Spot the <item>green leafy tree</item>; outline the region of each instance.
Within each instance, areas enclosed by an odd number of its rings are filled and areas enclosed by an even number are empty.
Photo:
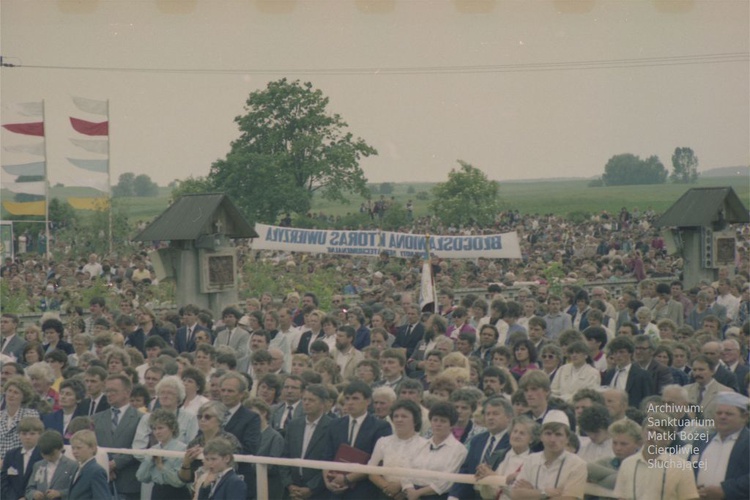
[[[312,195],[316,193],[329,200],[347,202],[346,193],[358,194],[364,197],[368,193],[366,179],[359,163],[361,158],[378,154],[375,149],[346,131],[347,123],[337,114],[331,114],[327,109],[330,100],[309,83],[288,82],[286,78],[269,83],[265,89],[251,93],[246,103],[246,113],[235,119],[241,132],[240,138],[234,141],[226,158],[214,162],[208,178],[216,189],[229,195],[251,220],[261,222],[275,222],[279,214],[285,212],[304,213],[310,209]]]
[[[127,172],[120,175],[117,183],[112,189],[112,193],[113,197],[127,197],[134,196],[135,192],[134,187],[135,178],[135,174],[131,172]]]
[[[661,184],[666,182],[668,172],[657,156],[651,156],[645,160],[640,159],[639,157],[628,153],[614,156],[607,162],[602,180],[606,186],[625,185]]]
[[[678,183],[687,184],[696,183],[698,179],[698,168],[699,162],[692,149],[687,147],[677,147],[672,156],[672,162],[673,170],[670,177],[673,183]]]
[[[57,225],[57,227],[64,227],[78,222],[78,216],[75,210],[67,201],[63,201],[57,198],[53,198],[50,202],[49,209],[49,220]]]
[[[179,181],[174,181],[173,188],[171,194],[171,201],[174,201],[184,195],[191,194],[201,194],[214,192],[215,188],[209,178],[205,177],[199,177],[195,178],[191,176],[186,179]]]
[[[448,181],[435,186],[432,191],[434,200],[430,205],[430,210],[445,223],[459,225],[473,224],[486,225],[493,223],[496,214],[501,211],[501,205],[498,196],[499,187],[497,182],[489,180],[484,172],[463,161],[459,160],[460,170],[452,169],[448,176]]]
[[[380,194],[387,195],[391,195],[394,191],[395,187],[393,183],[389,182],[385,182],[380,184]]]
[[[159,191],[158,185],[151,180],[150,176],[145,174],[141,174],[136,176],[133,182],[133,191],[136,197],[154,197],[158,195]]]

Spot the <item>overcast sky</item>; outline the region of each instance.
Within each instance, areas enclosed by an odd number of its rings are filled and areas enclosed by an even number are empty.
[[[176,178],[207,175],[212,162],[225,156],[238,133],[233,118],[241,113],[248,94],[283,76],[310,81],[330,98],[330,110],[341,114],[352,131],[380,151],[361,164],[370,181],[442,181],[461,158],[498,180],[600,175],[609,157],[628,152],[644,157],[657,154],[669,169],[675,146],[693,147],[703,169],[750,164],[749,2],[745,0],[676,1],[550,0],[505,1],[479,0],[296,0],[276,2],[257,0],[1,0],[0,4],[1,50],[4,61],[21,67],[1,69],[2,123],[32,120],[14,114],[7,104],[46,100],[49,175],[70,185],[76,174],[64,157],[96,158],[71,145],[68,115],[95,121],[99,118],[76,111],[70,96],[109,100],[112,181],[124,172],[146,173],[162,185]],[[35,159],[2,150],[2,164],[21,163]],[[1,137],[4,147],[27,139],[3,130]]]

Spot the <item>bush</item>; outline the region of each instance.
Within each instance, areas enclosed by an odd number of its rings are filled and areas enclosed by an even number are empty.
[[[428,200],[430,197],[429,193],[424,191],[417,192],[415,198],[418,200]]]
[[[581,210],[576,211],[568,212],[567,219],[568,221],[574,224],[580,224],[590,219],[591,213]]]
[[[588,183],[588,187],[603,187],[604,183],[601,177],[598,178],[594,179],[593,179]]]

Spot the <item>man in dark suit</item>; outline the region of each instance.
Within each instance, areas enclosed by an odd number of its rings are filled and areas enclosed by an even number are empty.
[[[467,456],[459,471],[463,474],[475,474],[480,478],[494,473],[510,446],[508,427],[513,417],[513,408],[507,400],[500,396],[489,398],[484,404],[484,422],[487,430],[473,437],[469,443],[469,448]],[[453,497],[468,500],[479,500],[481,497],[471,484],[455,483],[450,489],[449,498]]]
[[[95,414],[92,418],[94,424],[97,443],[102,447],[121,448],[131,448],[142,414],[130,405],[129,401],[132,388],[132,381],[126,376],[121,374],[109,375],[105,382],[105,391],[110,407],[105,411]],[[115,477],[114,483],[121,500],[139,500],[141,484],[136,480],[135,474],[140,464],[133,455],[110,454],[110,475]]]
[[[629,406],[638,407],[643,399],[654,394],[652,381],[650,374],[631,361],[635,350],[634,342],[625,336],[616,336],[609,344],[607,348],[614,357],[616,368],[606,371],[602,376],[602,385],[623,390],[628,392]]]
[[[411,358],[414,350],[422,339],[425,333],[424,326],[420,321],[420,311],[417,305],[410,305],[406,308],[407,324],[403,325],[397,330],[396,337],[392,347],[397,348],[405,348],[407,360]]]
[[[195,336],[198,331],[208,331],[207,329],[198,324],[198,319],[199,309],[196,305],[188,304],[183,308],[182,319],[184,325],[177,330],[175,340],[175,348],[179,353],[186,352],[194,352],[196,348],[195,340]]]
[[[705,343],[701,348],[701,353],[710,359],[715,366],[713,378],[722,385],[726,386],[739,393],[738,381],[735,376],[734,373],[725,367],[721,360],[722,344],[717,341],[711,341]]]
[[[123,315],[118,319],[117,324],[125,338],[124,343],[125,347],[135,347],[144,357],[146,356],[145,345],[145,334],[143,330],[138,327],[138,326],[134,317]]]
[[[738,388],[740,393],[747,396],[747,385],[745,381],[747,373],[750,371],[750,367],[741,360],[741,350],[739,342],[732,338],[722,341],[722,351],[721,358],[728,370],[733,373],[739,386]]]
[[[652,379],[652,383],[655,394],[661,394],[664,387],[673,383],[672,370],[653,359],[655,347],[652,338],[647,335],[638,335],[633,339],[635,346],[635,360],[638,366],[648,372]]]
[[[332,420],[325,412],[329,394],[326,388],[320,384],[312,384],[307,387],[303,393],[302,402],[305,416],[291,421],[287,429],[284,456],[288,458],[300,458],[312,460],[329,460],[333,458],[328,437],[328,429]],[[320,470],[295,467],[291,467],[290,473],[292,482],[288,489],[289,496],[293,498],[306,498],[312,500],[324,500],[329,496]]]
[[[44,429],[42,422],[37,418],[29,417],[21,420],[18,427],[22,446],[9,450],[6,454],[0,472],[0,490],[3,500],[16,500],[25,496],[25,491],[31,477],[34,464],[42,460],[40,451],[37,445],[41,434]]]
[[[272,427],[283,434],[288,423],[294,418],[300,417],[304,414],[301,402],[302,393],[305,387],[305,383],[298,375],[289,375],[284,380],[281,396],[281,402],[272,410],[270,423]]]
[[[251,455],[257,454],[260,444],[260,420],[259,416],[242,405],[242,401],[246,398],[248,390],[246,378],[236,372],[229,372],[220,379],[221,402],[228,408],[228,416],[223,430],[234,435],[242,445],[242,454]],[[244,476],[244,480],[247,487],[247,498],[255,498],[256,493],[255,482],[255,473],[251,463],[240,463],[238,467],[238,473]]]
[[[78,408],[78,413],[82,415],[92,416],[97,413],[107,410],[110,406],[106,396],[103,392],[107,376],[107,372],[104,368],[97,366],[90,366],[84,374],[84,382],[88,397],[80,401]]]
[[[716,499],[739,499],[750,498],[750,434],[746,427],[748,420],[748,398],[740,394],[728,392],[720,394],[717,398],[715,425],[716,432],[707,439],[694,441],[692,445],[699,450],[692,457],[698,490],[701,498]],[[714,478],[709,475],[706,466],[699,467],[698,463],[709,455],[726,461],[722,464],[709,464],[709,466],[717,467],[726,471],[723,478]],[[731,445],[731,450],[728,455],[722,449]]]
[[[147,339],[154,336],[158,336],[164,340],[167,345],[172,346],[172,340],[169,331],[161,327],[156,324],[156,318],[153,312],[144,306],[140,306],[135,314],[139,327],[144,333]]]
[[[17,329],[19,322],[18,316],[10,313],[3,313],[0,319],[0,353],[13,357],[17,360],[21,360],[23,350],[27,342],[16,334]]]
[[[377,441],[382,437],[392,434],[392,430],[387,421],[379,419],[368,413],[368,408],[371,402],[372,390],[367,384],[361,381],[353,381],[344,390],[344,405],[347,415],[332,422],[329,428],[329,448],[334,457],[342,445],[348,445],[367,454],[371,455]],[[326,487],[339,498],[355,500],[363,498],[377,498],[379,491],[369,480],[367,474],[324,471],[323,475]]]

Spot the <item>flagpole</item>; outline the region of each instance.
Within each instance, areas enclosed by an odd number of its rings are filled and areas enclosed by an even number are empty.
[[[109,215],[108,219],[109,225],[108,237],[109,243],[109,254],[111,255],[113,251],[113,218],[112,214],[113,206],[111,176],[111,129],[108,128],[107,142],[107,164],[109,207]],[[109,113],[109,99],[107,99],[107,119],[108,127],[110,127],[111,123]]]
[[[49,216],[50,192],[50,187],[48,175],[48,160],[47,149],[46,110],[45,101],[43,98],[42,103],[42,121],[44,129],[44,162],[45,200],[45,237],[46,239],[45,252],[48,264],[50,260],[50,239]]]

